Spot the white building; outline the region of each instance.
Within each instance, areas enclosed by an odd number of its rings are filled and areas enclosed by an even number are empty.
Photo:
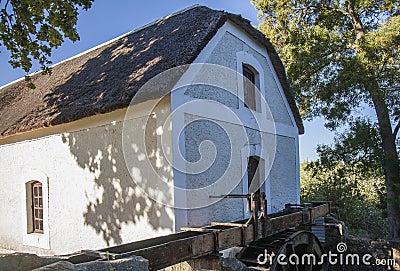
[[[62,254],[84,249],[96,249],[178,231],[182,226],[201,226],[213,221],[232,221],[246,218],[246,203],[241,199],[217,199],[210,197],[228,193],[243,194],[260,189],[266,192],[269,212],[283,208],[285,203],[299,203],[299,171],[298,136],[304,129],[281,62],[272,45],[242,17],[200,6],[196,6],[164,18],[53,66],[52,76],[37,73],[31,76],[36,89],[30,91],[22,79],[0,88],[0,184],[0,248],[43,254]],[[158,75],[172,68],[195,63],[209,63],[199,68],[199,64]],[[259,186],[249,187],[249,179]]]

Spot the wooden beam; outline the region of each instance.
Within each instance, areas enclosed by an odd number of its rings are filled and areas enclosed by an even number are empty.
[[[289,214],[277,217],[272,218],[267,220],[266,229],[267,227],[267,235],[271,235],[285,230],[291,228],[297,227],[303,224],[303,213],[301,212],[297,212],[295,213]]]
[[[314,220],[314,219],[325,215],[330,213],[330,203],[325,203],[318,206],[310,208],[309,211],[310,222],[311,224]]]
[[[195,257],[210,255],[214,253],[215,245],[214,241],[215,241],[213,233],[206,233],[206,234],[195,236],[190,238],[180,239],[155,246],[141,249],[125,253],[119,255],[119,258],[125,258],[133,255],[140,256],[147,259],[149,262],[149,270],[158,270]]]
[[[132,255],[140,256],[149,260],[150,270],[156,270],[164,268],[180,262],[199,257],[213,254],[225,249],[236,246],[246,245],[262,236],[263,222],[265,225],[266,235],[271,235],[288,229],[297,227],[303,224],[307,224],[317,217],[324,216],[330,212],[330,203],[317,203],[303,210],[310,215],[304,222],[304,213],[303,211],[286,214],[282,212],[273,214],[259,220],[248,223],[244,220],[240,221],[225,223],[213,222],[210,226],[199,228],[184,228],[182,232],[111,247],[96,251],[91,251],[72,256],[67,260],[73,263],[80,263],[99,259],[109,255],[116,259],[126,258]],[[254,231],[259,229],[256,235]]]

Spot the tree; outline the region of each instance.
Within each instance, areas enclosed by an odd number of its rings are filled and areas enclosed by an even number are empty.
[[[319,145],[317,149],[319,156],[319,161],[302,164],[301,169],[301,195],[303,201],[322,200],[333,200],[332,210],[349,226],[351,232],[374,238],[384,238],[387,233],[384,227],[387,223],[386,202],[386,197],[382,164],[382,144],[377,125],[365,119],[357,118],[349,122],[349,128],[340,134],[336,136],[332,145]]]
[[[384,177],[373,171],[366,171],[364,165],[359,163],[355,164],[347,164],[341,161],[333,162],[329,164],[319,161],[301,163],[301,196],[302,202],[318,201],[325,200],[332,201],[331,211],[348,226],[350,233],[373,239],[379,239],[387,237],[387,221],[383,207],[385,207],[385,195],[383,187]]]
[[[86,10],[90,8],[94,0],[0,0],[0,46],[3,45],[11,54],[10,64],[15,68],[21,68],[28,73],[31,68],[33,59],[38,61],[44,71],[49,72],[48,65],[52,63],[49,59],[53,48],[59,47],[63,42],[66,37],[73,41],[79,40],[79,36],[76,29],[76,25],[78,17],[79,8]]]
[[[375,110],[382,145],[387,201],[387,209],[390,238],[400,239],[400,181],[399,158],[396,148],[396,139],[400,125],[400,56],[400,0],[251,0],[260,13],[261,24],[259,28],[275,45],[287,69],[288,79],[299,103],[301,113],[307,118],[323,115],[327,120],[327,126],[333,130],[346,123],[352,115],[366,105],[370,106]]]

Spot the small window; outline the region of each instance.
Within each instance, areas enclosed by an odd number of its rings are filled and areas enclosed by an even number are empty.
[[[42,183],[36,181],[31,184],[32,205],[32,232],[37,233],[43,233],[43,194]]]
[[[47,176],[41,172],[36,170],[32,170],[27,172],[24,180],[30,180],[24,183],[25,191],[25,207],[26,214],[24,220],[25,224],[22,241],[23,245],[46,249],[50,249],[50,237],[48,215],[48,203],[49,197],[48,186],[49,180]]]
[[[257,105],[256,98],[256,91],[255,87],[256,83],[256,73],[252,68],[247,65],[243,65],[244,93],[244,106],[252,110],[256,110],[256,103]]]

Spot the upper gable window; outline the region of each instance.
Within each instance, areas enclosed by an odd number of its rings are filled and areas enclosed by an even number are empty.
[[[265,89],[264,79],[264,73],[262,65],[258,61],[252,54],[242,51],[236,53],[237,61],[237,70],[240,76],[241,74],[241,79],[237,81],[238,87],[238,95],[241,101],[239,102],[240,107],[249,109],[255,112],[261,113],[266,112],[265,101],[262,101]]]
[[[257,103],[256,78],[258,79],[257,73],[254,68],[249,65],[243,64],[243,79],[244,101],[244,105],[245,107],[255,111],[257,110]]]

